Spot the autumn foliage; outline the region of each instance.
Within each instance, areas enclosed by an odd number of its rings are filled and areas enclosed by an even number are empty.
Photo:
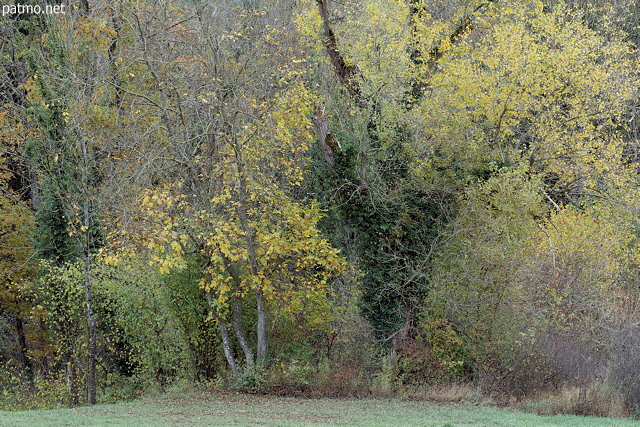
[[[638,188],[638,29],[628,21],[638,2],[528,0],[446,1],[405,0],[204,2],[123,0],[114,2],[88,1],[55,16],[19,14],[4,19],[0,68],[0,360],[2,404],[9,409],[115,401],[190,380],[243,391],[316,396],[424,395],[430,387],[464,383],[499,402],[538,400],[563,390],[579,390],[565,412],[636,416],[640,396],[636,358],[639,291]]]

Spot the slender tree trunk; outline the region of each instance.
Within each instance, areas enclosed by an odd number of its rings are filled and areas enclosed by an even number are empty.
[[[83,157],[82,174],[83,224],[82,231],[83,239],[82,243],[84,267],[84,278],[85,296],[88,330],[89,335],[88,343],[87,377],[86,379],[88,403],[92,405],[96,403],[96,390],[95,373],[97,353],[97,329],[93,305],[91,269],[91,247],[92,243],[91,234],[91,217],[92,213],[90,208],[89,173],[90,163],[89,159],[88,144],[86,140],[82,139],[81,144]]]
[[[251,369],[254,364],[254,356],[246,336],[242,319],[243,315],[243,298],[238,295],[241,289],[241,285],[240,278],[234,266],[229,258],[221,254],[226,270],[232,278],[234,285],[234,291],[236,294],[234,303],[233,324],[236,337],[244,353],[248,369]]]
[[[122,92],[121,81],[119,75],[118,68],[116,64],[116,59],[117,45],[120,38],[121,26],[121,22],[119,16],[121,16],[121,10],[118,11],[114,10],[112,17],[112,22],[115,33],[108,48],[108,55],[111,74],[115,95],[115,102],[118,114],[118,116],[122,116],[124,113],[122,102],[123,97]]]
[[[23,367],[24,372],[30,384],[34,383],[33,382],[33,373],[31,363],[29,358],[27,354],[27,347],[23,321],[20,317],[16,316],[14,319],[18,341],[19,353],[19,358]]]
[[[238,341],[245,355],[246,365],[247,363],[247,369],[251,369],[254,364],[254,356],[245,334],[244,327],[242,319],[243,313],[243,299],[236,295],[234,304],[233,323],[235,333]]]
[[[256,291],[256,298],[258,318],[257,327],[257,360],[259,364],[264,364],[267,358],[268,352],[268,347],[266,327],[267,319],[266,305],[264,299],[264,295],[262,289],[258,288]]]
[[[220,332],[223,343],[223,350],[227,361],[232,371],[234,378],[237,379],[239,378],[237,363],[236,363],[231,346],[230,339],[227,326],[226,325],[222,318],[219,317],[213,303],[213,298],[210,291],[206,291],[206,295],[210,311],[212,315],[218,322]]]
[[[87,379],[86,378],[87,388],[87,395],[88,403],[92,405],[96,403],[96,391],[95,372],[97,353],[97,343],[96,322],[93,307],[92,285],[91,276],[91,264],[89,251],[85,249],[84,260],[84,276],[85,296],[87,313],[88,333],[89,331],[88,344]]]
[[[245,235],[245,239],[247,246],[247,250],[251,272],[255,278],[259,278],[259,269],[255,247],[254,234],[254,230],[250,227],[247,213],[249,209],[248,203],[247,186],[244,163],[238,145],[234,143],[234,149],[239,177],[239,199],[238,214],[243,231]],[[258,318],[257,321],[257,363],[261,364],[265,362],[268,354],[268,343],[266,327],[267,321],[267,315],[263,292],[259,285],[256,288],[256,305]]]
[[[356,102],[360,106],[364,105],[364,98],[361,91],[360,82],[363,78],[362,74],[357,66],[348,64],[344,57],[338,48],[336,38],[330,23],[330,14],[325,0],[316,0],[320,16],[322,20],[324,33],[323,36],[323,43],[326,51],[334,68],[335,73],[342,83],[349,91]]]
[[[66,368],[67,386],[68,393],[69,397],[68,406],[73,407],[77,406],[78,402],[78,396],[77,379],[75,365],[71,359],[67,364]]]
[[[239,378],[238,368],[236,363],[230,343],[229,333],[227,327],[225,323],[222,319],[218,319],[219,328],[223,342],[223,348],[226,359],[232,370],[233,375],[236,380]]]

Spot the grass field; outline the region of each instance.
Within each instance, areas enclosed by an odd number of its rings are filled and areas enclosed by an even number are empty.
[[[337,400],[321,399],[315,400],[201,392],[191,392],[142,399],[124,403],[67,409],[32,411],[0,412],[0,426],[230,426],[323,426],[545,426],[636,426],[640,423],[631,420],[566,416],[545,417],[489,407],[445,405],[394,400]]]

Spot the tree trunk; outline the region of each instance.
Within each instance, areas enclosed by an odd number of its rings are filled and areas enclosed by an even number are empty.
[[[316,113],[312,120],[317,135],[320,141],[320,145],[325,155],[327,161],[332,167],[334,164],[335,152],[337,148],[341,148],[339,141],[331,131],[329,124],[329,120],[324,106],[321,102],[316,105]]]
[[[92,227],[91,219],[89,179],[90,161],[87,141],[83,138],[81,142],[82,152],[82,189],[83,225],[82,230],[83,236],[82,243],[84,267],[84,279],[86,310],[89,337],[88,338],[88,349],[87,372],[86,382],[87,388],[87,399],[89,404],[92,405],[96,403],[96,393],[95,372],[97,353],[97,329],[93,306],[91,271],[91,247],[92,243],[91,232]]]
[[[69,397],[68,406],[70,407],[74,407],[78,405],[78,394],[77,381],[75,367],[74,362],[70,360],[67,364],[66,368],[67,388]]]
[[[234,378],[237,380],[239,377],[237,364],[235,360],[231,346],[230,339],[227,326],[226,325],[222,318],[219,317],[213,303],[213,298],[210,291],[206,291],[206,295],[210,311],[212,315],[218,322],[220,332],[223,343],[223,350],[227,361],[232,371]]]
[[[266,306],[262,289],[258,288],[256,291],[256,296],[258,320],[257,325],[257,362],[260,364],[264,364],[267,358],[268,348],[266,326],[267,315]]]
[[[246,336],[242,320],[242,315],[243,311],[242,307],[243,301],[241,297],[237,296],[236,295],[234,305],[233,324],[236,337],[245,355],[247,365],[247,369],[251,369],[254,364],[254,357],[247,339]]]
[[[87,397],[88,403],[92,405],[96,403],[96,393],[95,372],[97,352],[97,342],[96,323],[93,308],[93,304],[90,257],[87,250],[84,257],[84,279],[86,303],[88,330],[89,334],[88,343],[87,380],[86,378],[87,390]]]
[[[118,68],[116,64],[116,59],[117,45],[120,38],[121,27],[121,23],[119,15],[122,15],[121,10],[117,12],[115,10],[112,19],[113,28],[115,33],[108,48],[108,55],[112,81],[113,83],[115,95],[115,102],[118,114],[118,116],[124,116],[124,110],[122,104],[123,97],[120,77],[119,76]]]
[[[33,373],[31,363],[29,358],[27,354],[27,347],[23,321],[20,317],[16,316],[14,319],[18,341],[18,345],[19,357],[21,363],[29,384],[33,384]]]
[[[326,51],[334,68],[336,74],[342,83],[349,91],[359,106],[364,106],[364,101],[360,86],[360,82],[363,77],[357,66],[353,65],[349,65],[338,48],[336,38],[330,24],[329,12],[325,0],[317,0],[318,11],[322,20],[324,33],[323,42]]]
[[[242,319],[243,313],[243,299],[238,294],[241,290],[241,285],[240,278],[234,266],[229,258],[221,254],[226,270],[232,278],[234,285],[234,291],[236,294],[234,303],[233,324],[236,337],[244,353],[248,369],[252,368],[254,364],[254,356],[246,336]]]
[[[257,257],[255,249],[254,232],[249,225],[247,213],[248,209],[247,203],[246,184],[246,179],[244,175],[244,171],[240,170],[240,204],[238,211],[242,228],[244,232],[247,245],[247,249],[251,272],[255,278],[259,278],[259,270],[257,262]],[[264,300],[263,292],[259,284],[256,289],[256,303],[258,319],[257,322],[257,363],[260,364],[266,360],[268,350],[266,326],[266,306]]]
[[[245,239],[247,246],[247,252],[252,275],[257,279],[259,278],[259,269],[255,247],[254,234],[254,230],[250,227],[247,213],[249,209],[247,191],[247,184],[245,172],[245,168],[238,144],[233,144],[236,160],[236,165],[239,177],[239,197],[238,214],[240,221],[241,227],[245,235]],[[259,284],[256,288],[256,303],[258,319],[257,322],[257,363],[261,364],[266,361],[268,350],[268,343],[266,327],[267,321],[267,315],[263,292]]]

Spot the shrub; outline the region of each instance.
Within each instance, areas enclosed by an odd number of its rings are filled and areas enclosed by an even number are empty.
[[[33,376],[33,381],[29,381],[21,370],[9,363],[4,363],[0,368],[0,410],[24,410],[58,408],[65,406],[68,402],[68,397],[66,379],[62,373],[50,372],[45,376],[38,374]]]
[[[269,369],[265,372],[261,391],[271,394],[282,396],[303,396],[307,395],[314,384],[318,376],[318,371],[308,362],[293,360],[281,360],[272,364]]]
[[[428,385],[441,384],[445,382],[450,378],[449,373],[449,369],[433,352],[425,343],[417,341],[413,339],[407,339],[399,343],[394,351],[389,355],[385,369],[391,388],[394,392],[404,393],[410,390],[422,387]]]
[[[609,384],[615,389],[620,392],[629,411],[635,418],[640,418],[640,328],[637,326],[630,326],[615,332],[612,336],[612,357],[609,375]]]
[[[378,396],[385,394],[385,390],[375,386],[371,380],[371,376],[367,372],[366,366],[343,359],[335,361],[327,367],[327,369],[321,371],[314,382],[311,392],[311,397],[336,398],[360,398]]]

